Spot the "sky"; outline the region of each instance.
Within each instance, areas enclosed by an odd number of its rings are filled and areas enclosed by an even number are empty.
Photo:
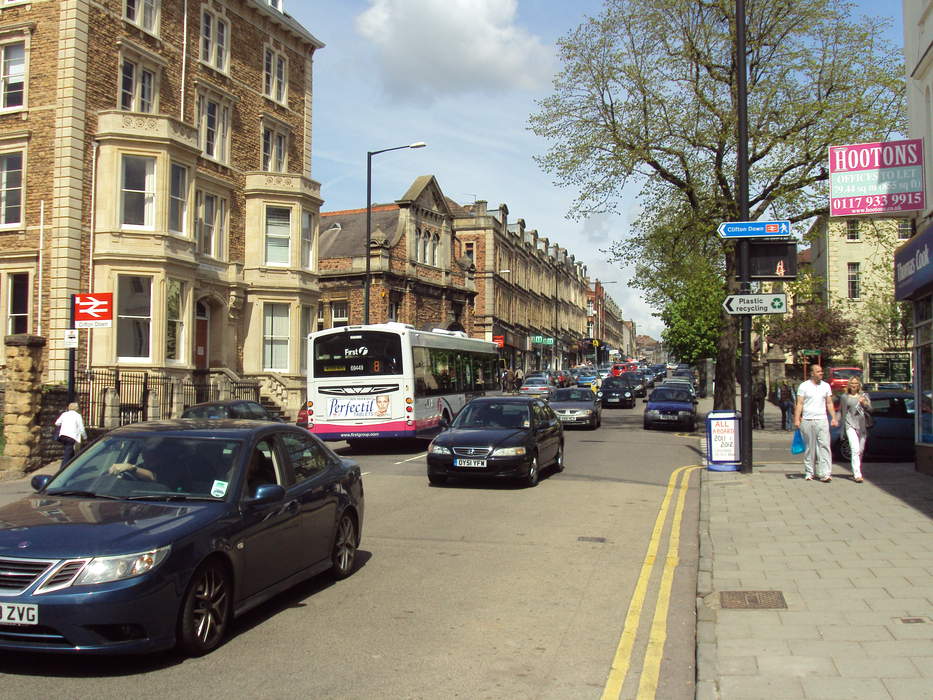
[[[605,251],[616,241],[624,240],[639,215],[635,186],[623,194],[620,213],[573,220],[566,218],[577,191],[557,186],[532,158],[545,154],[550,144],[528,131],[528,117],[538,110],[536,101],[550,95],[553,75],[559,70],[555,42],[602,9],[601,0],[294,0],[285,0],[285,10],[326,46],[314,55],[312,178],[322,184],[323,212],[366,207],[366,152],[424,141],[427,148],[400,150],[373,156],[373,202],[391,202],[402,196],[416,176],[433,174],[446,195],[462,205],[485,199],[492,209],[505,202],[512,222],[522,217],[527,227],[563,247],[586,266],[590,280],[599,279],[628,320],[634,320],[637,332],[659,339],[663,325],[636,289],[628,287],[632,270],[609,263]],[[887,2],[882,13],[895,19],[890,38],[902,46],[901,2]],[[876,0],[856,1],[859,14],[880,14]]]

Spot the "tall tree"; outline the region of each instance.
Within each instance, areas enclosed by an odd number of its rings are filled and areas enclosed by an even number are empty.
[[[820,303],[810,303],[797,308],[793,314],[782,317],[770,326],[769,341],[779,344],[785,350],[799,353],[805,349],[820,350],[823,363],[832,358],[846,358],[851,357],[855,323],[844,315],[838,307],[829,307]]]
[[[643,187],[643,206],[677,211],[693,222],[681,234],[682,245],[696,252],[714,249],[726,289],[735,289],[736,260],[732,243],[716,239],[717,224],[739,218],[735,191],[737,107],[734,0],[606,0],[602,14],[585,22],[558,43],[563,68],[555,80],[553,94],[539,103],[540,111],[529,118],[532,130],[552,143],[538,163],[561,183],[579,191],[570,215],[580,216],[617,210],[622,187],[632,182]],[[885,139],[892,133],[904,131],[904,85],[900,51],[881,38],[887,22],[876,18],[853,19],[853,4],[837,0],[746,0],[746,48],[748,100],[749,205],[752,219],[767,216],[802,221],[827,211],[825,156],[829,145]],[[734,407],[737,327],[732,317],[722,316],[717,358],[715,406]],[[639,253],[635,248],[656,249],[657,236],[670,237],[671,229],[656,217],[649,217],[633,239],[614,249],[617,258]],[[682,265],[660,257],[655,273],[635,280],[651,297],[659,295]]]

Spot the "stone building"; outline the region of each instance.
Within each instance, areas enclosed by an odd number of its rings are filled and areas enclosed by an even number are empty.
[[[587,354],[600,363],[608,362],[610,355],[616,351],[625,359],[633,356],[635,349],[634,342],[633,323],[627,328],[621,309],[608,294],[603,283],[597,279],[590,282],[587,292],[587,315],[586,322],[587,338],[594,341],[592,349],[587,349]]]
[[[0,301],[6,333],[27,333],[48,337],[43,363],[46,382],[66,380],[68,352],[62,341],[70,322],[72,293],[113,293],[113,327],[79,331],[79,367],[135,369],[179,377],[215,367],[273,382],[278,388],[301,386],[302,344],[294,341],[309,327],[320,297],[315,276],[320,187],[311,177],[312,67],[314,52],[324,45],[269,0],[190,1],[186,0],[61,0],[57,2],[5,2],[0,9],[0,41],[4,58],[0,119]]]
[[[423,329],[441,328],[473,333],[473,300],[475,293],[472,261],[465,255],[462,242],[455,236],[450,206],[433,175],[417,177],[405,194],[393,204],[376,204],[371,209],[369,323],[399,321]],[[366,209],[322,212],[319,263],[322,298],[317,317],[318,329],[364,323],[364,284],[366,276]]]
[[[503,204],[491,211],[486,201],[480,200],[470,205],[451,205],[455,215],[454,225],[457,237],[463,243],[465,256],[474,262],[476,270],[475,332],[473,336],[500,343],[500,354],[506,366],[524,370],[567,367],[579,360],[579,342],[584,335],[585,313],[586,269],[568,251],[540,236],[536,230],[527,229],[523,218],[509,224],[507,206]]]
[[[857,337],[854,344],[854,358],[860,363],[865,353],[893,349],[877,347],[868,336],[866,305],[872,303],[876,304],[893,303],[894,282],[892,273],[895,248],[912,236],[911,220],[904,218],[828,218],[824,216],[816,219],[809,232],[812,273],[819,281],[821,296],[828,306],[837,307],[849,318],[856,322]]]

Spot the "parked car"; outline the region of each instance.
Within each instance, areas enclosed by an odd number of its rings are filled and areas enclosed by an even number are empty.
[[[282,422],[282,419],[269,413],[266,408],[257,402],[248,400],[230,400],[226,401],[205,402],[190,406],[182,411],[181,418],[218,419],[236,419],[259,420],[278,422]]]
[[[829,383],[831,389],[835,392],[839,392],[844,391],[850,378],[857,377],[860,381],[862,378],[862,368],[851,366],[853,367],[833,367],[827,368],[824,379]]]
[[[646,405],[644,413],[644,429],[650,429],[657,426],[674,427],[690,431],[695,431],[697,426],[697,402],[693,395],[684,388],[678,388],[662,383],[661,387],[655,388],[645,401]]]
[[[557,388],[550,377],[538,375],[527,377],[519,388],[519,394],[526,396],[541,396],[545,398],[549,397],[553,391]]]
[[[556,472],[564,470],[564,437],[562,425],[554,411],[541,399],[526,397],[480,397],[472,400],[457,414],[450,427],[435,437],[428,448],[427,461],[427,474],[431,485],[442,485],[451,477],[479,477],[520,479],[529,487],[537,486],[541,469],[551,464]]]
[[[178,420],[138,423],[114,429],[95,441],[56,475],[34,475],[31,485],[38,493],[0,508],[0,581],[4,616],[0,648],[10,650],[92,653],[140,653],[176,646],[189,655],[202,655],[220,646],[235,618],[301,581],[329,569],[338,580],[353,573],[365,505],[360,468],[353,462],[338,456],[313,436],[295,426],[243,420]]]
[[[601,424],[601,403],[598,395],[593,393],[589,388],[559,388],[551,396],[548,402],[550,407],[554,410],[563,425],[585,425],[592,429],[598,428]]]
[[[600,399],[602,406],[607,407],[616,407],[633,408],[635,404],[634,386],[635,382],[628,380],[625,375],[615,377],[609,377],[602,382],[597,395]]]
[[[863,458],[867,460],[899,459],[912,460],[915,454],[914,422],[915,412],[915,400],[912,392],[892,390],[866,391],[871,401],[874,425],[869,429]],[[847,462],[851,459],[849,443],[841,426],[830,428],[830,443],[834,456]]]

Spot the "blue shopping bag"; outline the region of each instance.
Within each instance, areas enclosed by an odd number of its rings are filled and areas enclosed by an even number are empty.
[[[791,453],[796,455],[805,452],[805,444],[801,433],[799,428],[794,431],[791,447]]]

